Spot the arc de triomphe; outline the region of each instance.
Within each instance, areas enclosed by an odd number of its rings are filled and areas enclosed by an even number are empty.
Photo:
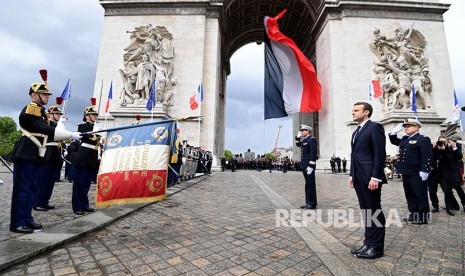
[[[355,127],[350,114],[354,102],[367,101],[374,105],[375,112],[372,118],[383,123],[387,132],[406,117],[412,117],[410,110],[411,87],[415,88],[419,106],[419,119],[426,124],[422,132],[436,139],[441,125],[450,116],[453,99],[453,83],[442,17],[450,6],[435,0],[370,1],[338,0],[191,0],[187,1],[165,0],[99,0],[105,11],[105,16],[94,93],[95,98],[106,98],[111,81],[113,81],[113,97],[108,114],[100,106],[100,116],[107,119],[107,126],[131,124],[137,114],[142,116],[142,122],[149,121],[152,115],[156,118],[179,118],[202,115],[200,122],[195,118],[181,122],[181,137],[193,145],[199,145],[219,156],[223,155],[225,138],[225,107],[226,81],[230,71],[229,60],[234,52],[244,45],[253,42],[262,43],[264,34],[263,15],[274,16],[285,8],[289,11],[280,22],[281,31],[293,39],[315,65],[322,88],[322,108],[318,113],[294,115],[293,122],[294,131],[302,122],[314,126],[319,143],[320,162],[335,154],[342,157],[350,156],[350,136]],[[368,83],[373,79],[378,79],[385,91],[382,101],[368,98]],[[200,108],[190,109],[190,98],[195,94],[201,82],[203,86],[204,100]],[[146,109],[147,98],[153,83],[157,101],[153,114]],[[396,149],[388,144],[388,154],[394,154]]]

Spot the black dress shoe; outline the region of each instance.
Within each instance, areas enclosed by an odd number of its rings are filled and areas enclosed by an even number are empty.
[[[48,210],[56,209],[55,208],[55,206],[51,205],[45,205],[47,206],[43,206]]]
[[[446,213],[451,216],[455,216],[455,212],[454,214],[453,211],[449,210],[446,210]]]
[[[316,206],[312,205],[308,205],[303,208],[304,209],[316,209]]]
[[[352,255],[353,254],[357,254],[361,252],[366,250],[368,247],[367,245],[363,245],[363,246],[357,249],[355,249],[351,250]]]
[[[38,211],[47,211],[48,209],[44,206],[37,206],[33,208],[33,210]]]
[[[82,210],[78,210],[73,212],[77,215],[84,215],[84,211]]]
[[[34,232],[35,231],[31,228],[26,226],[21,226],[11,230],[12,232],[26,234],[30,234]]]
[[[34,230],[39,230],[43,229],[43,226],[41,224],[32,222],[27,222],[25,226]]]
[[[93,208],[83,208],[83,211],[88,212],[95,212],[95,209]]]
[[[382,257],[384,254],[384,252],[379,250],[376,250],[372,247],[368,247],[367,249],[363,251],[356,254],[355,255],[356,257],[366,259],[374,259]]]
[[[433,207],[431,211],[433,213],[439,212],[439,208],[437,207]]]
[[[304,209],[305,208],[309,205],[307,204],[303,205],[301,205],[300,208]]]

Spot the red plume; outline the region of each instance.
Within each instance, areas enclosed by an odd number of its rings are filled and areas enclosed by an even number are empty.
[[[63,98],[61,97],[57,97],[56,100],[57,105],[61,105],[63,102]]]
[[[96,98],[92,98],[90,99],[91,101],[91,105],[96,105]]]
[[[138,120],[138,122],[141,118],[141,116],[140,115],[136,115],[136,120]]]
[[[177,127],[176,131],[178,134],[182,131],[178,128]]]
[[[46,69],[43,69],[39,70],[39,72],[43,81],[46,82],[47,82],[47,71]]]

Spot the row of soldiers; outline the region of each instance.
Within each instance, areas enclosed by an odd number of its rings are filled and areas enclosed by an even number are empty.
[[[174,185],[180,181],[194,178],[197,173],[204,174],[209,174],[211,171],[213,156],[211,152],[203,150],[201,147],[195,147],[188,144],[186,139],[178,147],[177,155],[176,159],[171,161],[169,169],[168,182],[168,188]]]
[[[19,123],[22,136],[15,145],[11,157],[14,164],[13,175],[13,187],[10,222],[10,230],[19,233],[31,233],[42,230],[43,226],[39,223],[34,222],[32,215],[33,208],[37,211],[46,211],[55,209],[55,206],[49,204],[56,179],[56,175],[61,171],[63,160],[62,153],[63,141],[69,139],[80,140],[80,145],[76,153],[73,164],[75,172],[72,194],[72,208],[74,213],[78,215],[84,215],[84,212],[94,212],[95,210],[89,207],[88,193],[91,183],[95,178],[98,169],[100,152],[99,138],[95,135],[86,134],[95,130],[94,125],[98,116],[93,99],[91,106],[85,108],[83,119],[84,123],[80,124],[77,132],[69,132],[65,126],[66,122],[60,109],[60,99],[57,100],[57,105],[51,106],[47,111],[44,107],[48,104],[51,93],[47,84],[47,74],[45,70],[41,70],[41,75],[44,82],[33,83],[28,91],[32,101],[23,108],[19,116]]]

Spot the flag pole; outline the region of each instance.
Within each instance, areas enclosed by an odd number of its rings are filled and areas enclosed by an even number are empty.
[[[102,78],[101,87],[99,101],[97,110],[100,114],[101,101],[103,92],[103,80]]]
[[[201,127],[201,122],[202,112],[201,114],[202,107],[203,87],[202,83],[202,79],[200,79],[200,94],[201,96],[199,106],[199,110],[198,127],[198,147],[200,147],[200,143]]]

